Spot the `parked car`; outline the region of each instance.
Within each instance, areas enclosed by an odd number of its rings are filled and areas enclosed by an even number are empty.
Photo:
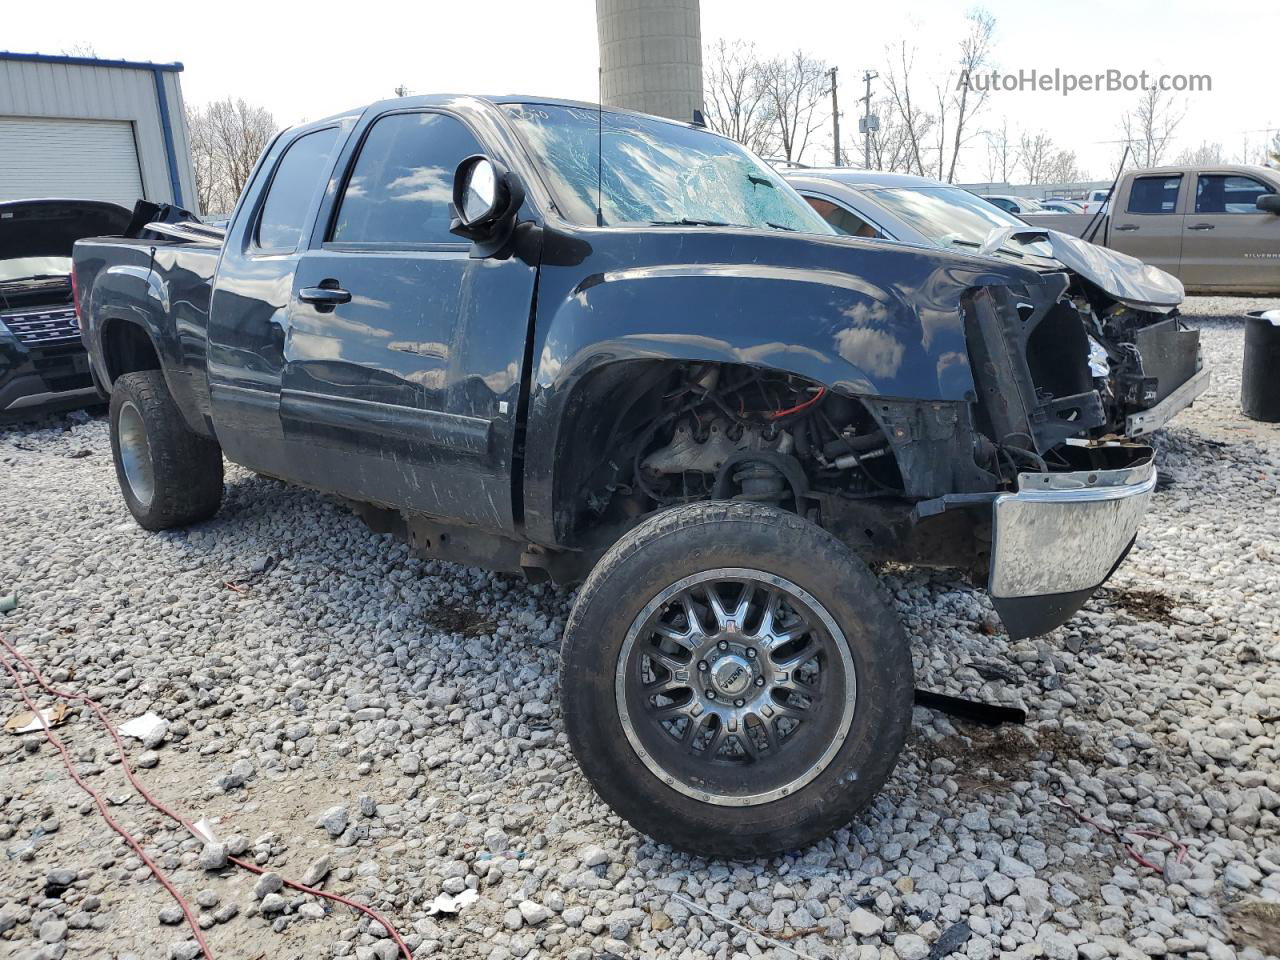
[[[862,242],[838,236],[774,170],[733,141],[691,125],[562,101],[444,96],[393,99],[281,133],[261,156],[223,238],[81,240],[74,255],[82,330],[96,375],[111,389],[111,444],[124,503],[145,530],[175,528],[211,517],[221,501],[223,456],[254,471],[344,497],[374,529],[398,535],[426,555],[567,582],[583,580],[564,635],[560,697],[570,745],[590,781],[615,811],[654,838],[710,855],[753,856],[801,846],[848,822],[884,785],[908,733],[914,695],[909,644],[868,562],[891,559],[965,568],[981,577],[1013,638],[1062,624],[1113,571],[1131,546],[1157,477],[1149,446],[1091,436],[1089,415],[1100,405],[1078,320],[1060,307],[1063,275],[931,247]]]
[[[1102,399],[1102,409],[1076,414],[1075,425],[1092,427],[1099,435],[1119,434],[1135,438],[1160,428],[1208,387],[1210,373],[1202,362],[1198,331],[1187,326],[1176,314],[1184,295],[1180,283],[1170,275],[1127,256],[1095,247],[1071,236],[1035,227],[958,187],[922,177],[838,168],[787,172],[788,181],[840,232],[995,256],[1065,280],[1066,286],[1054,325],[1038,331],[1046,350],[1053,337],[1067,336],[1093,359],[1094,388]],[[1075,409],[1071,401],[1063,401],[1064,409]],[[1067,339],[1056,343],[1066,349]]]
[[[1218,165],[1209,167],[1170,166],[1126,172],[1119,178],[1108,210],[1099,216],[1046,217],[1023,215],[1029,224],[1051,227],[1137,257],[1178,277],[1190,293],[1272,296],[1280,293],[1280,170],[1257,166]]]
[[[983,199],[1008,213],[1016,215],[1046,213],[1045,209],[1040,202],[1032,198],[1003,195],[982,195]]]
[[[1082,213],[1091,214],[1095,213],[1099,210],[1105,208],[1109,201],[1111,191],[1110,188],[1090,190],[1086,196]]]
[[[0,203],[0,417],[7,420],[83,405],[102,399],[92,380],[74,309],[71,285],[71,257],[73,244],[79,238],[123,231],[130,221],[130,211],[109,202],[68,199],[32,199]]]
[[[1080,214],[1084,212],[1084,204],[1078,201],[1053,198],[1039,201],[1041,207],[1044,212],[1053,213]]]

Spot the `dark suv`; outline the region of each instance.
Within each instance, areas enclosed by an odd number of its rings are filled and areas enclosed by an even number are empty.
[[[0,418],[11,419],[53,409],[81,406],[102,398],[93,382],[74,307],[71,274],[71,254],[74,241],[85,237],[123,232],[130,220],[130,212],[110,202],[72,199],[35,199],[0,203]]]

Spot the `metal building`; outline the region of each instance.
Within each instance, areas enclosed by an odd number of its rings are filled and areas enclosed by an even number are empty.
[[[601,99],[604,104],[687,121],[693,120],[694,111],[703,109],[703,98],[699,0],[596,0],[597,24],[602,72]]]
[[[131,207],[138,198],[192,207],[196,196],[180,81],[181,65],[4,52],[0,50],[0,201],[45,197],[100,199]]]

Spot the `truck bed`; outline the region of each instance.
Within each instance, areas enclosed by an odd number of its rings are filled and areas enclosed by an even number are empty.
[[[77,241],[73,256],[73,272],[78,293],[81,334],[96,373],[113,377],[121,371],[110,368],[103,348],[104,338],[129,335],[120,329],[131,324],[142,326],[159,354],[173,398],[192,429],[206,435],[212,431],[204,412],[210,408],[206,359],[212,279],[221,253],[220,245],[172,240],[105,237]],[[129,354],[113,350],[111,364],[127,363]],[[157,302],[165,306],[158,312],[147,307]],[[164,323],[154,322],[157,315],[170,318]]]

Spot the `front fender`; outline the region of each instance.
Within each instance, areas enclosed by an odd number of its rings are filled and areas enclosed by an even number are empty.
[[[572,247],[581,253],[570,262],[543,261],[536,312],[525,479],[525,529],[534,540],[558,543],[553,507],[556,463],[565,445],[565,414],[574,392],[587,376],[610,363],[648,359],[739,363],[796,374],[849,395],[956,402],[974,397],[961,301],[966,290],[986,284],[1038,283],[1035,272],[995,261],[907,245],[775,232],[720,230],[580,230]]]

